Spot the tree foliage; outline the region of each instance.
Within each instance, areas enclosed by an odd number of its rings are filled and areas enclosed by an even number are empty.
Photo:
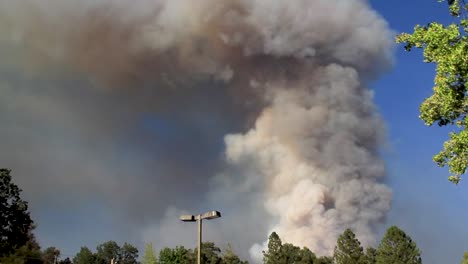
[[[120,261],[121,259],[121,250],[119,245],[114,241],[108,241],[97,246],[97,251],[96,255],[97,263],[102,264],[107,264],[111,263],[111,260],[114,259],[114,263],[116,261]]]
[[[263,260],[264,264],[276,264],[280,263],[281,258],[281,254],[282,242],[280,238],[276,232],[272,232],[268,240],[268,249],[265,253],[264,251],[264,256]]]
[[[32,233],[31,233],[34,227],[33,222],[28,211],[28,203],[20,198],[20,194],[22,190],[12,182],[11,170],[7,169],[0,169],[0,257],[14,253],[15,250],[24,246],[30,241],[34,240]]]
[[[190,263],[194,263],[193,258],[193,251],[189,250],[182,246],[178,246],[174,249],[170,248],[163,248],[159,253],[159,264],[179,264]]]
[[[82,247],[80,251],[76,255],[73,259],[73,264],[106,264],[111,263],[112,258],[114,261],[114,263],[125,264],[138,264],[138,249],[129,243],[125,243],[121,248],[115,241],[108,241],[97,246],[97,250],[95,254],[88,247]]]
[[[281,240],[276,232],[273,232],[269,237],[268,246],[268,250],[264,254],[264,258],[263,260],[264,264],[286,264],[293,263],[297,264],[328,263],[329,259],[325,258],[318,260],[315,254],[305,247],[301,249],[299,247],[289,243],[282,244]]]
[[[468,252],[465,252],[464,255],[463,260],[462,258],[461,264],[468,264]]]
[[[138,264],[138,260],[137,262],[138,256],[138,249],[132,245],[128,243],[123,243],[125,244],[121,247],[120,254],[120,261],[117,263],[122,264]]]
[[[60,255],[60,250],[54,247],[49,247],[45,249],[42,254],[42,258],[44,262],[44,264],[55,264],[55,262],[58,258]]]
[[[73,264],[71,260],[67,257],[68,258],[63,259],[65,260],[61,260],[57,263],[60,264]]]
[[[335,264],[360,264],[364,263],[364,258],[365,258],[363,249],[359,241],[354,234],[350,229],[346,229],[342,235],[340,235],[337,241],[337,245],[335,247],[333,258]]]
[[[377,250],[375,248],[371,247],[370,247],[366,249],[365,259],[364,263],[369,264],[375,264],[376,262]]]
[[[14,252],[10,254],[0,258],[0,263],[3,264],[43,264],[42,256],[39,245],[33,240],[30,240],[24,245],[14,250]]]
[[[202,263],[207,264],[248,264],[248,262],[241,260],[234,252],[230,247],[223,251],[212,242],[202,242],[201,259]],[[163,248],[159,253],[158,264],[189,264],[196,263],[197,259],[197,254],[198,250],[187,249],[182,246],[178,246],[175,248]]]
[[[323,257],[320,257],[316,260],[317,261],[312,263],[316,264],[333,264],[333,258],[331,257],[325,256],[321,256]]]
[[[220,256],[221,252],[220,248],[216,246],[213,242],[203,242],[201,246],[201,259],[202,263],[211,264],[220,264],[222,261]],[[198,253],[198,249],[195,249],[194,254],[194,258]]]
[[[377,250],[376,261],[377,264],[422,264],[421,258],[420,251],[417,247],[415,242],[403,231],[395,226],[393,226],[388,229],[379,246]]]
[[[73,259],[73,263],[76,264],[86,264],[95,263],[96,261],[96,257],[95,255],[89,248],[85,247],[81,247],[80,251],[77,253]]]
[[[466,173],[468,165],[468,90],[467,86],[468,76],[468,21],[462,14],[467,11],[467,7],[458,0],[450,0],[449,5],[450,14],[456,18],[457,22],[445,26],[434,21],[425,26],[416,25],[413,33],[402,33],[396,37],[397,43],[404,43],[407,51],[416,48],[423,49],[424,62],[437,64],[433,90],[435,92],[420,105],[420,118],[428,125],[437,124],[441,126],[451,125],[453,129],[441,152],[434,156],[434,161],[441,167],[448,166],[451,174],[448,179],[455,183],[459,182],[462,175]],[[445,0],[437,0],[441,3]]]
[[[249,263],[247,261],[243,261],[236,255],[234,251],[231,247],[232,246],[228,245],[227,249],[225,249],[222,255],[222,263],[225,264],[245,264]]]
[[[145,246],[145,252],[144,250],[143,260],[142,264],[157,264],[157,260],[156,255],[154,251],[152,243],[147,243]]]

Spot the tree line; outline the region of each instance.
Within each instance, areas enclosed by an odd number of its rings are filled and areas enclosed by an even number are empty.
[[[60,258],[60,250],[54,247],[41,249],[33,233],[35,226],[28,210],[28,203],[20,197],[22,190],[12,182],[11,169],[0,169],[0,264],[108,264],[112,262],[119,264],[190,264],[196,263],[197,249],[188,249],[182,246],[178,246],[174,248],[162,248],[157,255],[151,244],[147,244],[140,262],[138,248],[126,242],[121,246],[114,241],[108,241],[97,246],[94,252],[87,247],[82,247],[78,253],[72,258]],[[422,263],[421,258],[421,253],[416,244],[405,232],[396,226],[392,226],[387,231],[377,248],[370,247],[364,250],[356,236],[351,229],[347,229],[339,236],[332,256],[318,256],[306,247],[301,248],[289,243],[283,243],[277,233],[273,232],[269,237],[268,247],[263,253],[263,264],[418,264]],[[247,264],[248,262],[240,258],[229,246],[222,250],[212,242],[202,243],[201,251],[202,263],[209,264]],[[468,252],[463,257],[462,264],[468,263]]]

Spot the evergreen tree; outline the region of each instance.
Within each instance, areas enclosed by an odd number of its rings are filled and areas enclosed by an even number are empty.
[[[145,250],[143,258],[143,263],[141,264],[157,264],[157,261],[155,253],[153,247],[152,243],[147,243],[145,246]]]
[[[97,263],[102,264],[107,264],[111,263],[112,258],[115,262],[120,262],[122,256],[121,255],[121,249],[119,245],[114,241],[109,241],[104,243],[97,246],[97,254],[96,252]]]
[[[307,248],[306,247],[302,248],[302,249],[292,244],[288,243],[283,244],[277,233],[273,232],[269,237],[268,246],[268,250],[264,254],[263,262],[266,264],[289,264],[291,263],[298,264],[332,263],[326,258],[317,259],[316,255]]]
[[[305,247],[299,251],[300,260],[296,263],[301,264],[315,264],[316,262],[317,257],[316,256],[311,250],[306,247]]]
[[[217,264],[222,262],[221,253],[221,252],[220,248],[216,246],[213,242],[206,242],[202,243],[201,259],[202,263],[207,264]],[[194,258],[198,253],[198,249],[194,249]]]
[[[174,249],[168,248],[167,247],[163,249],[159,252],[159,264],[184,264],[195,263],[196,261],[193,256],[193,252],[189,250],[182,246],[178,246]]]
[[[138,264],[138,249],[132,245],[128,243],[124,243],[120,251],[120,261],[117,263],[122,264]]]
[[[279,264],[281,260],[281,254],[282,242],[277,233],[273,231],[269,237],[268,244],[268,249],[265,253],[264,251],[264,256],[263,260],[264,264]]]
[[[28,203],[20,198],[20,194],[22,190],[12,182],[11,170],[7,169],[0,169],[0,257],[7,256],[10,254],[14,254],[15,249],[18,249],[24,246],[26,247],[22,249],[32,248],[33,244],[37,245],[31,232],[35,227],[28,211]],[[28,241],[30,245],[27,246]]]
[[[86,247],[81,247],[80,251],[79,251],[73,259],[73,263],[76,264],[92,264],[96,263],[96,257],[90,249]]]
[[[417,247],[415,242],[403,231],[395,226],[393,226],[388,229],[377,250],[376,263],[379,264],[422,264],[421,258],[420,251]]]
[[[337,243],[335,247],[333,258],[335,264],[360,264],[364,262],[364,254],[363,249],[359,241],[354,234],[350,229],[346,229],[342,235],[338,238]]]
[[[332,257],[322,256],[323,257],[319,257],[314,264],[333,264],[333,259]]]
[[[377,250],[375,248],[371,247],[367,248],[364,263],[369,264],[375,264],[376,262]]]
[[[0,263],[3,264],[43,264],[41,252],[39,246],[34,240],[30,240],[24,245],[14,250],[14,252],[4,257],[0,257]]]

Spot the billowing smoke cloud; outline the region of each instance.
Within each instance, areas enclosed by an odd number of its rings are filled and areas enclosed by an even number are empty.
[[[148,225],[153,217],[164,218],[168,200],[171,207],[189,209],[203,206],[193,201],[202,200],[204,205],[220,206],[234,213],[218,227],[225,238],[243,242],[242,247],[258,254],[267,232],[275,230],[288,242],[309,247],[318,254],[330,254],[338,234],[348,227],[353,228],[365,244],[373,243],[376,225],[383,220],[390,206],[391,192],[383,183],[384,163],[379,158],[379,146],[383,141],[383,124],[372,102],[372,93],[365,88],[366,83],[391,64],[391,37],[385,21],[369,8],[365,0],[225,0],[89,1],[25,0],[0,2],[0,52],[3,58],[0,110],[2,152],[0,158],[2,165],[15,168],[20,176],[20,182],[35,200],[48,200],[59,193],[75,198],[92,197],[132,215],[128,222]],[[175,230],[163,219],[156,230]],[[237,224],[241,218],[249,218],[248,223]]]

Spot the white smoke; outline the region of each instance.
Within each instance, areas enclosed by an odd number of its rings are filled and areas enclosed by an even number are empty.
[[[55,184],[74,182],[74,192],[89,190],[89,183],[125,209],[136,210],[131,203],[154,197],[154,188],[159,188],[156,197],[169,200],[177,188],[183,188],[188,200],[200,196],[199,185],[190,185],[191,177],[197,177],[197,182],[212,181],[206,204],[220,203],[235,212],[239,218],[248,217],[250,223],[245,225],[223,225],[227,237],[247,242],[254,249],[263,247],[258,244],[273,230],[288,242],[308,247],[319,254],[330,254],[338,236],[345,228],[352,228],[364,244],[373,244],[375,228],[384,218],[390,206],[391,192],[382,182],[385,174],[384,164],[379,157],[379,147],[384,139],[382,122],[372,102],[372,93],[366,89],[366,83],[391,64],[391,34],[384,20],[372,10],[364,0],[202,0],[110,1],[13,0],[0,2],[0,44],[6,80],[28,72],[28,78],[39,79],[44,82],[39,92],[31,87],[14,88],[19,85],[13,82],[1,88],[0,94],[17,101],[14,107],[21,110],[20,122],[28,123],[44,121],[72,129],[73,138],[94,138],[98,144],[83,147],[78,139],[73,145],[85,148],[83,160],[92,157],[91,150],[106,153],[116,142],[108,139],[109,134],[134,126],[136,116],[142,112],[169,113],[207,133],[198,136],[198,141],[205,142],[213,135],[220,135],[206,120],[216,113],[225,121],[224,128],[232,131],[225,138],[225,169],[209,165],[211,156],[207,155],[204,169],[180,168],[193,166],[189,157],[167,154],[165,158],[153,157],[166,167],[162,173],[169,176],[151,176],[151,166],[140,166],[140,161],[130,162],[132,167],[141,167],[144,177],[136,178],[119,174],[119,181],[126,183],[126,189],[109,183],[109,176],[116,174],[111,165],[93,162],[92,169],[84,170],[85,176],[70,174],[69,179],[54,179],[61,171],[50,174],[46,164],[64,149],[39,146],[44,138],[36,134],[25,137],[38,147],[31,150],[34,156],[38,149],[51,154],[41,156],[40,170],[32,165],[31,172]],[[76,87],[48,88],[46,78],[36,76],[53,76],[57,79],[88,79]],[[18,141],[18,132],[31,135],[30,125],[19,125],[3,133],[8,145]],[[15,165],[22,155],[0,155],[0,161]],[[71,135],[58,129],[56,137],[67,139]],[[157,207],[158,216],[163,217],[165,205],[161,202]],[[109,163],[127,158],[114,153]],[[146,155],[146,151],[137,151],[135,160]],[[253,228],[258,226],[257,230],[246,235],[246,227]],[[192,156],[203,157],[202,149],[198,149]],[[194,205],[180,201],[175,207]],[[189,111],[203,108],[199,116]],[[127,192],[123,199],[113,194]],[[86,106],[74,103],[78,97]],[[222,173],[205,175],[216,170]],[[142,209],[141,216],[148,212]]]
[[[296,83],[285,83],[286,87],[279,87],[273,92],[271,105],[263,110],[254,127],[245,134],[227,135],[226,140],[228,161],[234,166],[247,169],[240,175],[247,177],[254,174],[265,178],[264,205],[274,220],[270,222],[272,231],[276,231],[287,241],[295,244],[307,246],[320,255],[330,255],[338,236],[346,226],[356,231],[364,244],[368,245],[374,242],[374,228],[384,217],[390,206],[391,192],[387,187],[379,182],[384,173],[384,164],[378,157],[378,145],[383,129],[381,121],[371,101],[371,93],[361,87],[356,70],[336,65],[330,65],[323,68],[317,68],[314,73]]]

